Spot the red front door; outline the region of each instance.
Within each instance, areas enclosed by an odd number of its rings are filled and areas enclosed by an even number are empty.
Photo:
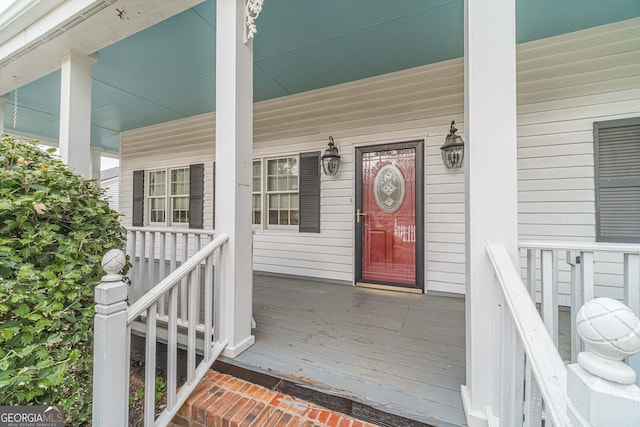
[[[408,143],[376,147],[369,147],[357,150],[357,183],[359,191],[356,198],[356,234],[358,265],[356,269],[356,281],[361,283],[422,289],[422,280],[418,254],[422,252],[420,245],[421,228],[419,219],[420,215],[418,186],[420,174],[421,143]]]

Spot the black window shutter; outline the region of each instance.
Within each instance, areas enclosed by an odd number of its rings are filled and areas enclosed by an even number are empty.
[[[199,229],[203,229],[203,209],[204,177],[204,164],[190,164],[189,186],[190,190],[189,207],[189,228]]]
[[[133,172],[133,195],[132,218],[132,226],[144,226],[144,182],[145,170],[138,170]]]
[[[216,164],[214,161],[213,166],[213,186],[212,203],[213,207],[212,214],[213,221],[212,219],[212,226],[214,230],[215,228],[215,215],[216,197],[215,199],[216,193]]]
[[[596,178],[596,241],[626,243],[640,243],[640,118],[634,118],[594,123]]]
[[[313,152],[309,153],[300,153],[299,181],[299,232],[307,232],[320,233],[320,152]]]

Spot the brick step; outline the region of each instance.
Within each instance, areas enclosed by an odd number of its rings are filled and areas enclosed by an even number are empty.
[[[169,425],[177,427],[324,427],[375,427],[374,425],[285,394],[213,370],[208,372]]]

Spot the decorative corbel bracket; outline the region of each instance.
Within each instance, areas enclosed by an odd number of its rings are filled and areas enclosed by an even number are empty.
[[[255,38],[254,37],[257,32],[256,21],[263,7],[264,0],[247,0],[245,8],[245,20],[246,26],[245,31],[244,44],[246,45],[250,40]]]

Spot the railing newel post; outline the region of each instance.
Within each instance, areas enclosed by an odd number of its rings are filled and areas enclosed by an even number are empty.
[[[101,282],[95,289],[94,346],[93,381],[93,413],[92,426],[127,426],[127,418],[128,374],[129,370],[127,356],[128,352],[127,323],[127,293],[128,287],[119,273],[125,265],[126,259],[124,252],[118,249],[112,249],[105,254],[102,261],[102,265],[106,273]]]
[[[567,395],[568,399],[567,414],[573,426],[593,426],[630,427],[640,425],[640,388],[635,384],[637,375],[633,368],[623,362],[624,357],[629,357],[640,351],[640,320],[632,310],[619,301],[609,298],[597,298],[586,302],[581,308],[577,317],[577,332],[586,343],[587,350],[578,354],[578,363],[567,366]]]

